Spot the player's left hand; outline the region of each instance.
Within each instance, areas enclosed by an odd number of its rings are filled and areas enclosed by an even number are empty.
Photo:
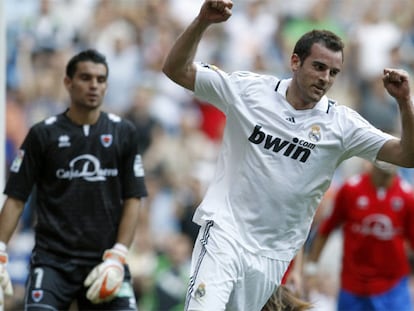
[[[408,73],[404,70],[400,69],[396,69],[386,68],[383,73],[383,82],[384,86],[390,95],[394,97],[398,101],[410,101],[410,92],[409,77]]]
[[[88,275],[84,282],[84,285],[89,288],[87,292],[87,298],[93,303],[100,303],[111,300],[115,297],[120,289],[124,279],[124,265],[126,260],[127,248],[120,244],[116,244],[112,249],[106,250],[103,256],[103,262],[95,267]]]

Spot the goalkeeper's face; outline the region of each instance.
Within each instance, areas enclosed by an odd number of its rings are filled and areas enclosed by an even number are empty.
[[[101,106],[107,87],[107,69],[103,64],[95,63],[91,61],[84,61],[77,64],[76,72],[72,78],[68,77],[65,77],[65,86],[68,91],[71,98],[72,104],[80,108],[86,108],[91,110],[99,108]]]

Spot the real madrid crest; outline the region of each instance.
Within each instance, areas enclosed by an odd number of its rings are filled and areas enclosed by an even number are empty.
[[[203,297],[206,293],[206,285],[204,283],[200,283],[196,290],[194,294],[195,298],[197,298],[198,299]]]
[[[312,125],[308,135],[309,140],[313,142],[318,142],[320,141],[322,137],[321,128],[319,125],[315,124],[313,125]]]

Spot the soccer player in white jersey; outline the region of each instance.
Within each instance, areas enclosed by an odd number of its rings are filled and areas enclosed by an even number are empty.
[[[256,311],[261,309],[278,285],[289,263],[306,239],[317,206],[328,187],[336,167],[344,160],[356,156],[372,161],[377,159],[406,167],[414,167],[414,116],[407,72],[394,69],[384,69],[384,87],[397,101],[401,112],[402,128],[401,140],[375,128],[354,111],[327,98],[326,94],[343,68],[343,44],[338,36],[328,31],[315,30],[303,35],[297,43],[291,56],[292,78],[283,80],[276,77],[245,72],[227,73],[211,65],[194,62],[195,53],[205,31],[210,25],[229,20],[233,4],[231,0],[205,0],[198,15],[179,37],[168,54],[163,69],[164,73],[178,84],[194,92],[195,96],[216,106],[224,112],[227,120],[215,175],[202,202],[195,212],[194,221],[202,226],[193,251],[192,268],[185,310],[221,310]]]

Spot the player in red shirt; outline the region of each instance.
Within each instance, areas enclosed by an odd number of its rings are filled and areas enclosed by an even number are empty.
[[[319,227],[317,236],[313,242],[308,258],[311,263],[317,261],[330,233],[335,229],[342,226],[344,240],[341,277],[341,287],[338,299],[338,310],[400,310],[412,310],[408,279],[410,268],[407,253],[407,240],[412,249],[414,245],[414,197],[411,187],[398,176],[396,167],[385,163],[379,163],[378,167],[373,165],[369,172],[353,177],[349,180],[338,190],[331,215],[325,219]]]

